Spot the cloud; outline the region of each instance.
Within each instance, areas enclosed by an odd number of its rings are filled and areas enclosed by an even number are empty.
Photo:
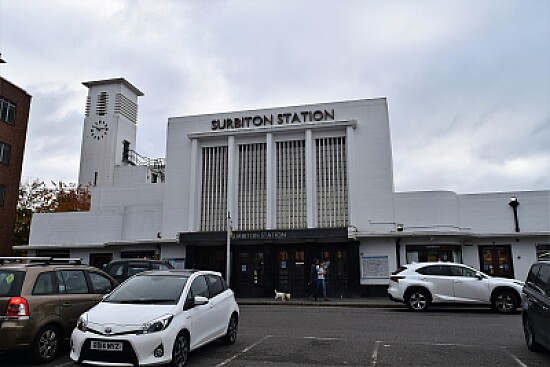
[[[167,117],[385,96],[388,100],[393,147],[395,186],[398,191],[442,189],[464,192],[549,189],[548,170],[543,170],[549,156],[550,44],[550,3],[542,1],[366,1],[228,1],[186,2],[170,0],[59,1],[4,0],[0,5],[0,50],[8,63],[0,67],[3,76],[26,89],[33,97],[23,175],[74,182],[77,178],[86,88],[80,82],[123,76],[146,94],[139,101],[137,152],[150,157],[163,157],[165,152]]]

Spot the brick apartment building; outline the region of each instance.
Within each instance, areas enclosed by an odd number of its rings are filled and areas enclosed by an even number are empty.
[[[18,199],[18,191],[20,182],[30,106],[31,96],[22,89],[0,76],[0,256],[7,256],[11,254],[14,228],[16,217],[16,210]]]

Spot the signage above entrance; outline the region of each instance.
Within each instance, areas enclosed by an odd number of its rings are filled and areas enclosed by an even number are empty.
[[[348,239],[348,232],[347,228],[328,228],[326,229],[311,229],[289,230],[274,230],[252,231],[233,231],[231,240],[237,242],[270,241],[299,240],[307,241],[308,240],[331,239]],[[225,242],[227,233],[225,232],[188,232],[186,233],[179,233],[179,243],[190,243],[195,244],[198,242]]]
[[[288,113],[283,113],[264,115],[245,116],[212,120],[212,130],[234,129],[256,127],[271,125],[297,124],[311,122],[331,121],[335,120],[334,108],[330,110],[310,110]]]

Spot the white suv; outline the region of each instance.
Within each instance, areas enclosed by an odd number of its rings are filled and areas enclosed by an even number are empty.
[[[100,303],[81,316],[71,338],[70,358],[79,364],[106,366],[140,366],[164,364],[180,367],[186,365],[189,352],[214,340],[220,339],[227,344],[233,344],[237,337],[239,310],[232,291],[227,286],[220,273],[209,271],[175,270],[142,272],[119,286]]]
[[[496,310],[503,313],[511,313],[520,305],[523,282],[513,279],[492,277],[466,265],[456,263],[440,262],[430,262],[428,263],[416,263],[404,265],[390,276],[390,283],[388,291],[390,299],[400,302],[404,302],[411,310],[418,311],[426,310],[433,303],[478,304],[490,305]]]

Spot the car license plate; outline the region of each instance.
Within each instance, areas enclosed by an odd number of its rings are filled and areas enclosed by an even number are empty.
[[[96,341],[92,341],[91,344],[91,348],[92,350],[111,351],[122,351],[123,347],[123,346],[122,342],[108,342]]]

